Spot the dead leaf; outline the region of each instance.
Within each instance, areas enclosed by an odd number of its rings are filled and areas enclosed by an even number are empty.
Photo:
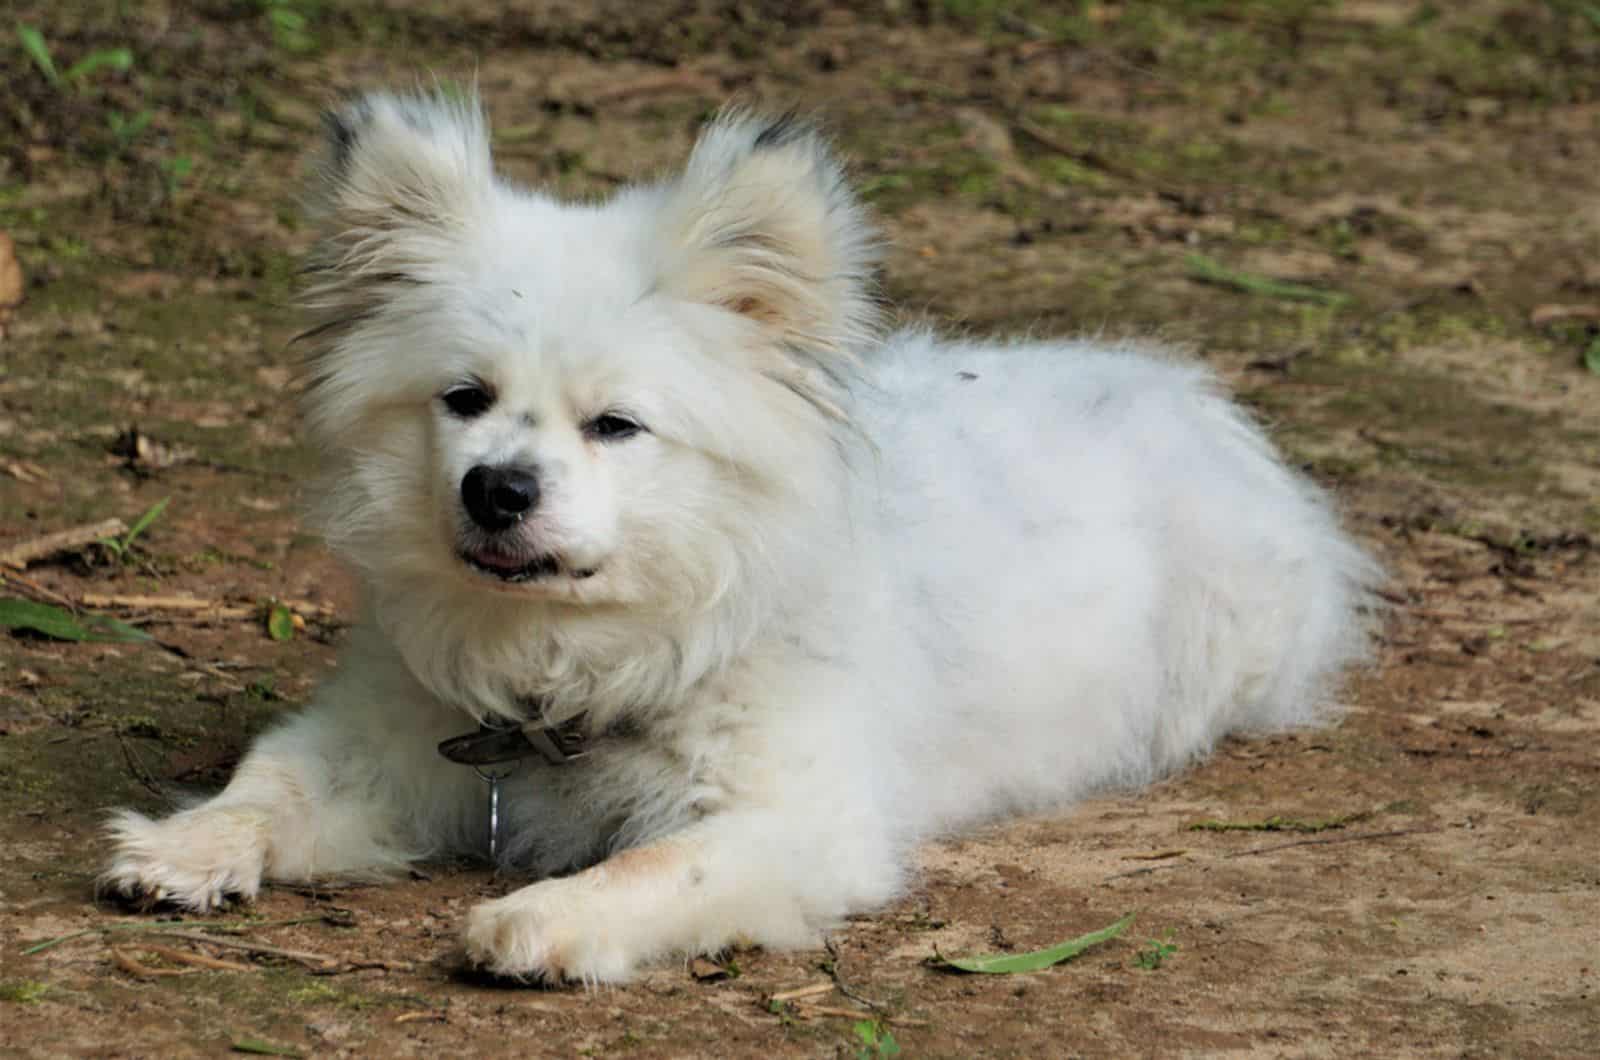
[[[24,483],[32,483],[42,481],[48,477],[47,472],[40,466],[31,462],[12,460],[8,460],[0,464],[8,475]]]
[[[23,299],[24,289],[24,278],[20,263],[17,258],[14,243],[7,233],[0,231],[0,339],[4,338],[6,324]]]
[[[731,972],[725,967],[705,957],[695,957],[689,963],[689,972],[694,979],[701,982],[713,982],[731,978]]]
[[[1600,320],[1600,306],[1588,305],[1545,304],[1534,308],[1530,314],[1530,324],[1536,328],[1560,321],[1573,319],[1591,321]]]

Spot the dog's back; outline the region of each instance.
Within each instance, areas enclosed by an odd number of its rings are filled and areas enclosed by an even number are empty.
[[[942,783],[907,791],[908,813],[937,828],[964,818],[1061,802],[1097,788],[1140,784],[1187,763],[1235,728],[1283,728],[1329,716],[1330,680],[1365,650],[1358,605],[1376,575],[1374,564],[1344,536],[1323,497],[1278,459],[1258,428],[1219,393],[1206,370],[1164,352],[1083,342],[978,346],[910,332],[892,337],[872,362],[858,413],[875,450],[863,473],[877,495],[881,556],[917,657],[905,670],[923,684],[891,724],[919,732],[904,776],[923,777],[936,768]]]

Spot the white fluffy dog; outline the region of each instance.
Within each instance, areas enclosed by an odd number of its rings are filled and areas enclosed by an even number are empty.
[[[681,175],[595,203],[571,204],[497,180],[477,102],[374,94],[331,116],[314,259],[308,421],[331,473],[320,525],[363,578],[367,606],[337,673],[306,710],[257,742],[221,795],[160,821],[125,810],[114,819],[110,888],[203,911],[273,880],[364,877],[431,856],[484,853],[539,880],[470,911],[464,934],[470,960],[498,974],[613,982],[660,955],[715,951],[735,941],[804,947],[845,914],[882,904],[902,886],[911,843],[974,820],[1059,805],[1088,791],[1139,784],[1194,760],[1231,729],[1287,727],[1317,718],[1333,677],[1364,648],[1358,606],[1375,571],[1310,485],[1288,469],[1202,369],[1158,350],[1092,342],[974,343],[913,331],[874,336],[874,235],[823,141],[806,125],[729,113],[707,128]],[[461,760],[515,773],[493,786],[438,748]]]

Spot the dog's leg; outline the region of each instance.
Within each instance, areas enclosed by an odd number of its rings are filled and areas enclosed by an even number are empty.
[[[414,688],[399,688],[394,669],[365,667],[353,658],[307,710],[261,738],[244,759],[226,789],[210,800],[157,821],[130,810],[119,811],[108,825],[113,857],[100,882],[104,889],[199,911],[214,909],[232,896],[254,897],[264,878],[287,881],[370,877],[394,871],[464,826],[473,806],[471,773],[445,761],[434,752],[434,740],[461,723],[429,702]]]
[[[818,944],[821,930],[846,913],[887,900],[900,880],[895,854],[861,813],[825,821],[821,815],[746,811],[709,817],[672,836],[624,851],[574,876],[539,882],[471,910],[465,934],[469,960],[495,974],[546,981],[618,982],[646,961],[668,954],[713,953],[737,942],[785,948]]]

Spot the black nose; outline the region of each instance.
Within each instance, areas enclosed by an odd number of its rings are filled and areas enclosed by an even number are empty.
[[[538,478],[530,469],[515,467],[493,467],[480,465],[468,470],[461,483],[462,501],[472,520],[482,528],[493,531],[503,530],[515,523],[536,506],[539,498]]]

